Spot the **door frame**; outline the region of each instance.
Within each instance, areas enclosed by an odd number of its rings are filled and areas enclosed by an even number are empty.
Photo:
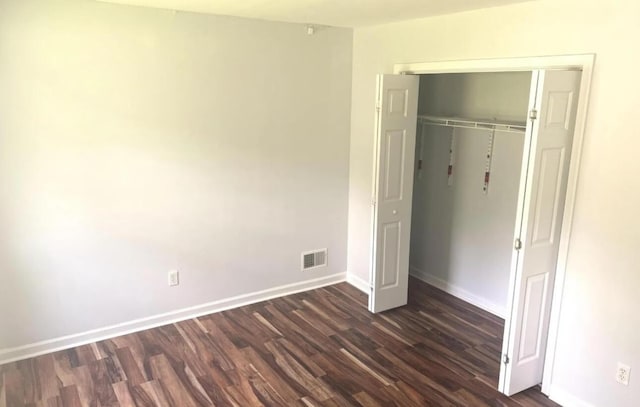
[[[552,305],[549,325],[547,345],[543,371],[542,392],[549,395],[552,389],[552,381],[566,271],[573,221],[581,158],[588,112],[588,105],[595,58],[595,54],[545,56],[487,59],[439,61],[394,64],[393,74],[417,74],[503,72],[514,72],[557,69],[577,69],[582,71],[579,97],[573,138],[564,209],[556,270],[556,274],[552,297]]]

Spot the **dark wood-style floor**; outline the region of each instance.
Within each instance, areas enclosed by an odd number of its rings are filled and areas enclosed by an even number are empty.
[[[0,366],[0,407],[117,406],[321,406],[556,406],[535,388],[508,399],[496,391],[503,321],[498,318],[416,280],[412,280],[409,306],[376,315],[367,312],[365,295],[345,283],[273,300],[31,359]]]

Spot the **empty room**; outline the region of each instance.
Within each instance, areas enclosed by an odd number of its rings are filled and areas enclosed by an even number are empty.
[[[640,405],[640,387],[633,368],[640,365],[640,258],[640,159],[640,141],[627,121],[640,111],[640,83],[635,68],[640,62],[632,40],[640,37],[638,1],[518,0],[0,0],[0,407],[295,406],[517,406],[634,407]]]

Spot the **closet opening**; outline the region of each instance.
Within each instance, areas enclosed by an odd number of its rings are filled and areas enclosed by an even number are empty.
[[[552,305],[552,300],[562,288],[581,146],[586,118],[586,101],[593,62],[593,55],[503,60],[457,61],[395,65],[396,75],[379,75],[377,87],[372,213],[370,312],[380,312],[407,304],[410,275],[504,319],[498,390],[509,396],[542,383],[543,393],[548,394],[558,324],[559,303]],[[556,273],[562,277],[556,286]]]
[[[419,76],[418,114],[415,149],[409,266],[409,274],[504,319],[506,313],[522,163],[532,72],[497,72],[488,73],[425,74]]]

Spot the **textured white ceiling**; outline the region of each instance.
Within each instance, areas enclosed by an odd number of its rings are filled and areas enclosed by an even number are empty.
[[[529,0],[98,0],[107,2],[188,11],[279,21],[350,27],[364,26],[450,13],[491,7],[521,2]]]

